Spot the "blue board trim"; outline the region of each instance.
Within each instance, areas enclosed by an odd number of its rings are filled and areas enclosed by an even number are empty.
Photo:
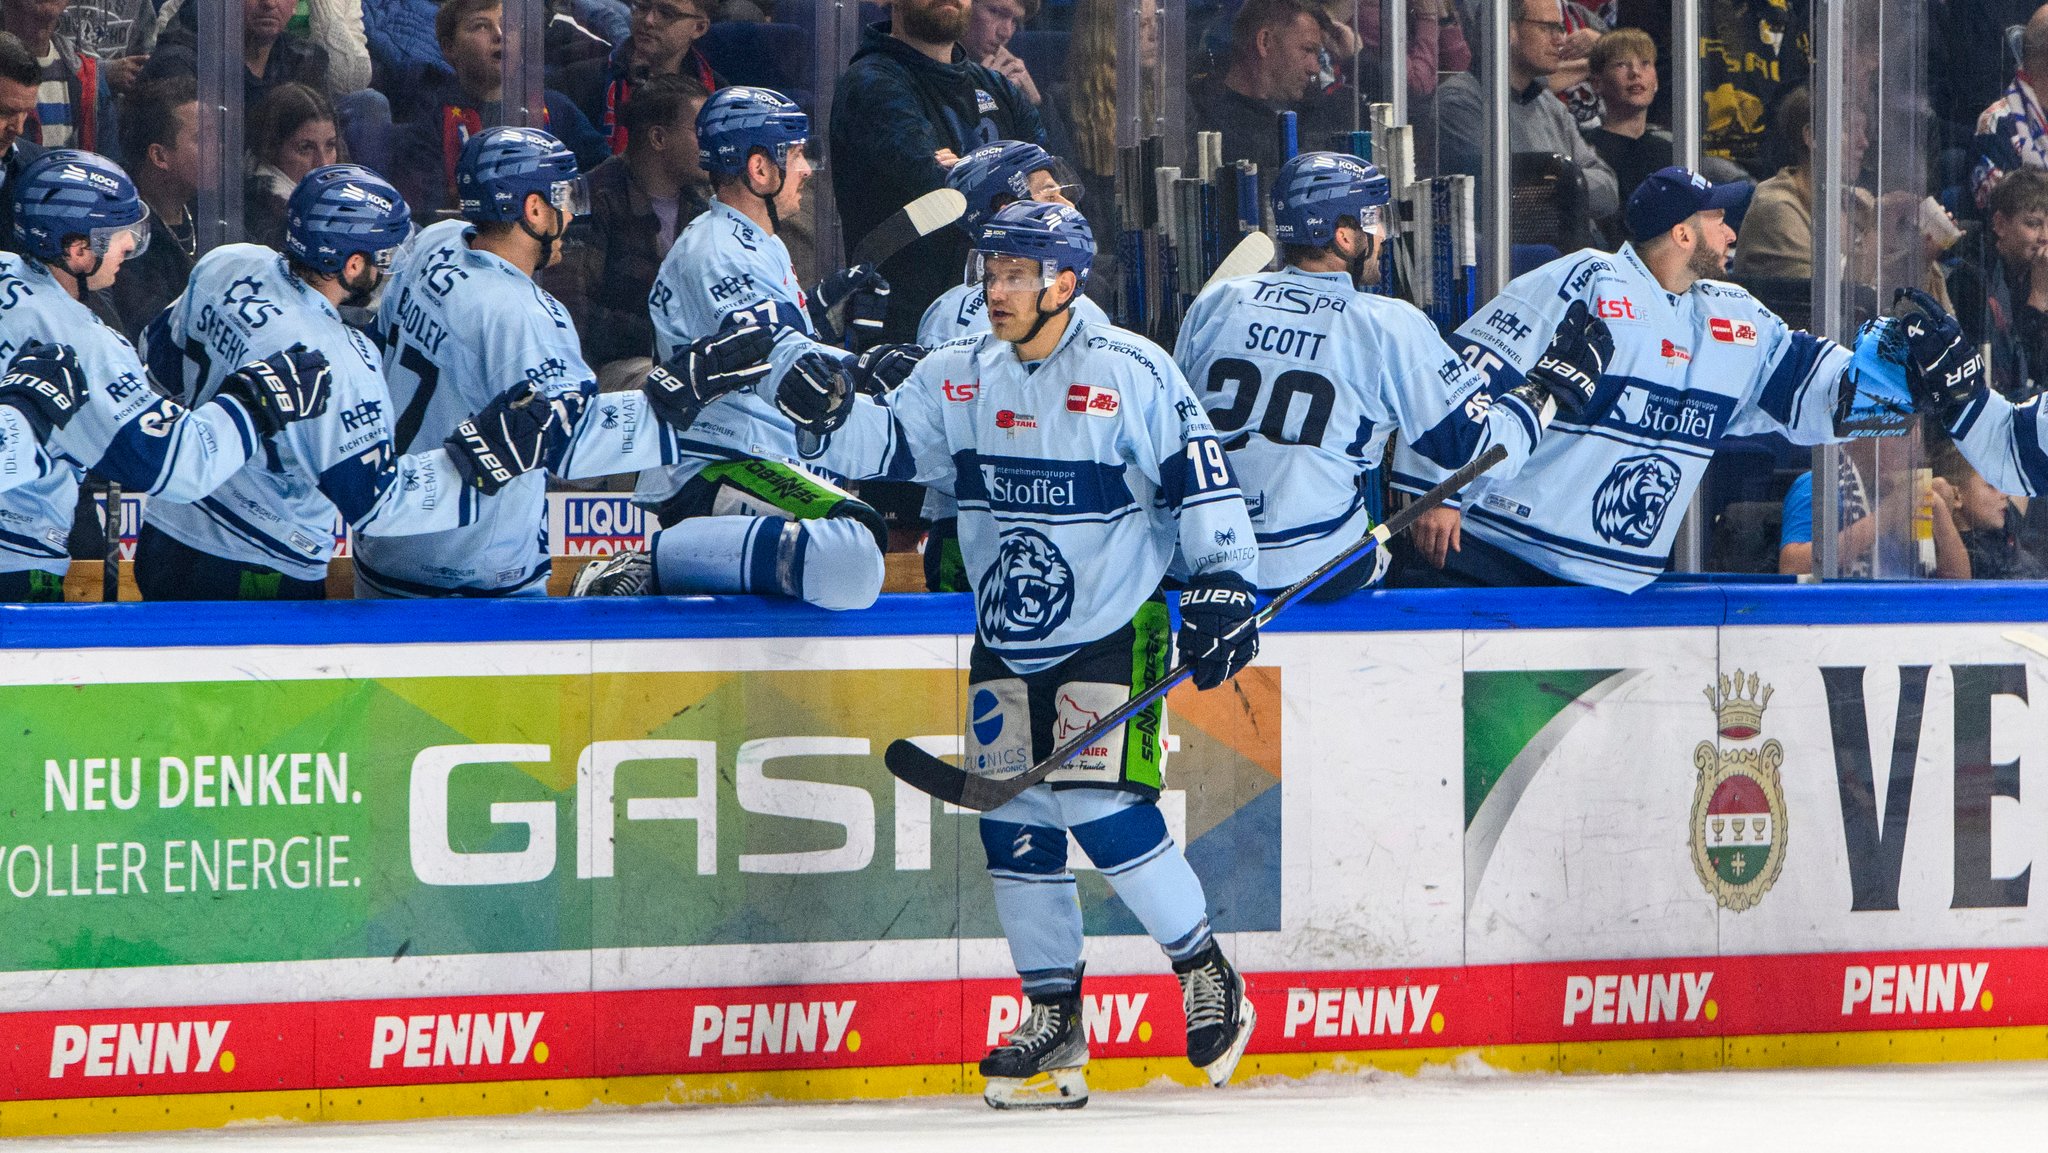
[[[884,596],[873,609],[836,613],[785,600],[742,596],[651,598],[539,598],[283,603],[0,605],[0,649],[126,648],[617,640],[962,635],[973,630],[973,605],[966,594],[904,594]],[[1587,588],[1378,591],[1328,605],[1300,604],[1273,623],[1274,633],[1328,632],[2031,622],[2048,622],[2048,582],[1931,582],[1828,585],[1660,582],[1632,595]]]

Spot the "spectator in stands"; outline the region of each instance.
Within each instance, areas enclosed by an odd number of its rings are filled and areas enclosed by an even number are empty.
[[[1546,78],[1552,90],[1571,112],[1581,130],[1597,127],[1602,121],[1601,101],[1590,56],[1599,39],[1619,24],[1619,0],[1563,0],[1560,7],[1568,32],[1559,52],[1560,65]],[[1624,194],[1633,190],[1633,185],[1624,183],[1620,186]]]
[[[893,0],[890,20],[871,24],[835,89],[829,139],[830,172],[848,251],[891,214],[916,197],[944,186],[947,168],[977,145],[999,139],[1045,142],[1039,112],[1016,86],[996,71],[970,60],[959,42],[967,27],[969,0]],[[959,282],[971,242],[959,229],[946,228],[912,244],[881,268],[892,288],[882,340],[910,342],[925,309],[946,289]]]
[[[1939,548],[1943,519],[1951,521],[1967,556],[1967,568],[1961,575],[1978,580],[2037,580],[2048,578],[2048,564],[2028,548],[2023,531],[2024,515],[2011,497],[1992,486],[1967,462],[1953,444],[1944,444],[1933,454],[1936,492],[1936,541]]]
[[[629,136],[625,154],[607,159],[589,174],[591,212],[572,223],[561,263],[541,275],[542,283],[571,309],[587,363],[601,372],[609,362],[647,357],[656,344],[647,300],[661,265],[680,230],[707,209],[711,182],[700,165],[695,122],[708,94],[692,77],[680,74],[652,78],[638,85],[618,115]]]
[[[994,70],[1011,81],[1035,107],[1042,104],[1042,94],[1024,62],[1006,47],[1021,25],[1037,18],[1041,0],[972,0],[967,30],[961,41],[969,59]]]
[[[549,0],[549,16],[544,35],[544,59],[550,73],[579,64],[608,57],[613,46],[613,38],[600,28],[579,19],[573,5],[567,0]],[[616,39],[624,39],[628,32],[629,10],[622,0],[612,0],[605,10],[615,10],[619,15]],[[592,9],[593,16],[604,10]]]
[[[696,44],[709,28],[709,0],[630,0],[630,32],[603,60],[587,60],[563,69],[557,84],[609,139],[612,153],[623,153],[626,139],[616,110],[628,100],[635,85],[653,76],[687,74],[709,92],[725,85]]]
[[[153,22],[155,6],[148,0],[95,0],[89,3],[68,5],[59,20],[58,31],[69,39],[80,54],[90,54],[100,59],[102,74],[116,97],[125,97],[137,79],[140,69],[147,61],[147,55],[128,52],[127,43],[135,21],[146,14]]]
[[[23,136],[24,127],[35,114],[41,71],[31,50],[17,37],[0,29],[0,250],[14,251],[13,224],[13,197],[5,192],[15,177],[45,149]]]
[[[1589,54],[1590,75],[1603,113],[1597,126],[1582,130],[1582,135],[1616,173],[1618,189],[1625,194],[1633,191],[1649,174],[1674,163],[1675,145],[1669,130],[1648,121],[1648,112],[1658,95],[1660,86],[1655,43],[1647,32],[1633,27],[1615,29],[1601,36]],[[1747,181],[1747,173],[1732,162],[1704,156],[1699,171],[1715,184]],[[1603,221],[1603,227],[1611,236],[1622,234]]]
[[[1232,23],[1227,67],[1196,81],[1191,87],[1189,115],[1196,130],[1221,132],[1224,161],[1250,160],[1258,164],[1263,188],[1283,161],[1275,125],[1277,112],[1292,110],[1298,114],[1297,133],[1303,151],[1326,146],[1332,133],[1351,126],[1343,100],[1320,97],[1323,52],[1332,22],[1317,0],[1247,0]],[[1093,168],[1084,158],[1083,168]]]
[[[1769,173],[1772,160],[1766,153],[1766,131],[1783,96],[1806,82],[1812,51],[1810,28],[1811,0],[1719,0],[1701,6],[1702,28],[1700,78],[1705,108],[1702,144],[1704,154],[1734,161],[1759,180]]]
[[[247,132],[248,170],[244,193],[245,241],[283,249],[286,203],[299,181],[311,170],[343,160],[334,106],[320,90],[305,85],[288,83],[275,87],[251,113]]]
[[[1837,454],[1837,476],[1839,496],[1837,554],[1841,576],[1865,579],[1873,575],[1878,518],[1871,515],[1871,498],[1864,479],[1865,471],[1876,469],[1873,440],[1847,441]],[[1955,489],[1941,476],[1920,476],[1917,497],[1932,519],[1934,551],[1932,570],[1921,574],[1944,579],[1968,579],[1973,575],[1971,556],[1958,532]],[[1806,575],[1815,572],[1813,472],[1809,471],[1795,479],[1784,500],[1778,572],[1788,575]]]
[[[370,87],[373,73],[362,0],[298,0],[286,5],[285,34],[318,47],[325,56],[326,73],[321,86],[337,100]],[[126,45],[127,57],[139,57],[146,63],[162,36],[170,34],[174,45],[190,39],[197,31],[196,13],[191,0],[171,0],[160,8],[150,0],[133,0],[135,7]],[[308,83],[303,76],[289,76],[285,78]],[[125,3],[131,0],[102,0],[111,3]]]
[[[150,243],[144,252],[128,259],[110,293],[126,334],[137,341],[142,329],[184,289],[196,255],[196,199],[199,185],[198,110],[196,83],[190,77],[174,76],[133,87],[121,121],[122,153],[130,159],[126,167],[149,211]]]
[[[1781,101],[1775,115],[1775,129],[1789,153],[1790,163],[1759,185],[1742,226],[1733,267],[1733,275],[1746,283],[1761,278],[1810,279],[1813,274],[1813,213],[1811,95],[1801,86]],[[1866,189],[1853,186],[1845,188],[1845,252],[1851,268],[1868,267],[1865,239],[1874,239],[1875,200]],[[1845,103],[1845,128],[1841,145],[1844,172],[1860,172],[1867,144],[1866,116],[1857,106]]]
[[[293,11],[292,0],[243,0],[244,110],[254,110],[271,90],[288,82],[303,85],[331,95],[331,69],[328,51],[304,37],[288,33],[286,28]],[[149,62],[142,70],[143,80],[177,74],[196,75],[199,47],[196,7],[200,0],[173,0],[158,17],[159,32]]]
[[[1117,60],[1117,0],[1077,0],[1074,10],[1065,77],[1053,85],[1042,108],[1048,150],[1070,160],[1080,183],[1080,194],[1074,201],[1098,237],[1115,236],[1119,226],[1114,193],[1116,172],[1115,107]],[[1118,255],[1114,244],[1099,244],[1086,292],[1105,307],[1113,301],[1118,281]],[[1147,101],[1143,111],[1151,114],[1159,44],[1156,9],[1146,9],[1154,17],[1141,23],[1141,86]]]
[[[1454,6],[1450,0],[1406,0],[1408,7],[1408,28],[1409,38],[1406,66],[1408,90],[1412,97],[1430,97],[1437,89],[1441,73],[1461,73],[1472,68],[1473,56]],[[1382,14],[1380,4],[1367,2],[1357,5],[1357,26],[1365,55],[1377,55],[1379,51]]]
[[[1990,192],[2004,175],[2021,167],[2048,168],[2048,121],[2035,86],[2036,79],[2048,77],[2048,5],[2041,6],[2026,23],[2022,39],[2022,65],[2003,95],[1983,110],[1977,121],[1972,179],[1978,208],[1986,208]],[[1987,46],[1985,60],[1995,59],[1995,50]]]
[[[454,184],[457,159],[470,135],[488,126],[506,122],[503,108],[503,0],[445,0],[436,14],[436,36],[448,69],[432,69],[419,78],[408,102],[412,117],[399,128],[394,144],[391,179],[422,223],[457,205]],[[545,127],[575,153],[580,167],[594,168],[609,155],[606,140],[566,95],[549,89],[545,94]]]
[[[0,27],[20,38],[37,60],[40,72],[36,110],[23,133],[46,148],[80,148],[114,155],[118,150],[118,117],[107,78],[97,57],[80,53],[69,38],[58,32],[59,23],[71,0],[0,0]]]
[[[1579,134],[1571,113],[1547,86],[1544,78],[1559,66],[1561,49],[1569,35],[1558,0],[1507,0],[1511,4],[1508,55],[1510,99],[1507,110],[1510,148],[1515,152],[1557,153],[1571,161],[1585,177],[1588,210],[1595,221],[1612,218],[1620,210],[1620,191],[1614,171]],[[1467,73],[1444,80],[1438,92],[1440,166],[1442,172],[1478,175],[1480,171],[1480,150],[1485,139],[1484,93],[1477,76]]]
[[[1991,345],[1992,384],[2014,402],[2022,402],[2041,390],[2048,371],[2048,171],[2023,167],[2006,175],[1991,192],[1987,203],[1988,221],[1974,228],[1959,246],[1965,254],[1949,272],[1949,288],[1956,316],[1973,346]]]

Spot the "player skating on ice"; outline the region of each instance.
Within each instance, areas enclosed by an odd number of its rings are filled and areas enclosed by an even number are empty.
[[[649,297],[659,356],[739,322],[766,326],[776,337],[767,380],[759,390],[737,390],[709,404],[683,439],[679,461],[643,473],[634,497],[663,524],[647,553],[626,552],[588,566],[578,578],[577,595],[753,592],[796,597],[829,609],[859,609],[871,605],[881,590],[886,529],[880,514],[829,479],[848,474],[836,458],[844,452],[871,457],[877,446],[854,444],[849,434],[805,442],[772,400],[775,383],[796,376],[827,390],[840,378],[875,393],[900,383],[922,352],[913,346],[881,345],[857,356],[831,345],[829,311],[844,309],[850,332],[880,327],[888,286],[870,266],[838,272],[809,295],[802,291],[778,229],[780,221],[797,213],[814,170],[806,155],[810,121],[794,102],[771,90],[736,86],[717,91],[696,118],[701,160],[715,187],[711,206],[684,229],[665,259]]]
[[[1137,335],[1078,317],[1072,307],[1086,281],[1096,247],[1085,218],[1068,206],[1020,202],[985,222],[970,260],[969,279],[985,286],[991,331],[933,349],[904,384],[877,404],[845,384],[826,394],[785,379],[778,396],[799,426],[890,442],[872,473],[908,474],[958,498],[961,550],[974,587],[977,627],[969,675],[972,717],[963,765],[993,776],[1013,776],[1167,671],[1171,642],[1162,581],[1178,553],[1186,562],[1179,645],[1204,690],[1223,683],[1255,655],[1254,587],[1257,552],[1245,506],[1225,454],[1198,402],[1166,352]],[[1082,918],[1066,856],[1068,830],[1168,956],[1183,988],[1189,1058],[1218,1086],[1235,1070],[1255,1023],[1243,983],[1210,933],[1203,890],[1155,804],[1163,779],[1163,709],[1156,704],[1063,770],[980,819],[999,918],[1032,1008],[1022,1025],[980,1063],[992,1106],[1074,1107],[1085,1103],[1088,1052],[1081,1002]]]
[[[556,413],[536,391],[523,389],[500,395],[439,444],[399,457],[391,443],[391,407],[377,347],[340,318],[340,307],[367,305],[412,229],[410,211],[394,187],[366,167],[335,164],[314,170],[298,184],[288,202],[284,254],[253,243],[214,248],[195,265],[184,291],[144,332],[145,357],[158,386],[194,403],[220,393],[233,364],[255,356],[304,365],[316,349],[330,384],[326,411],[275,432],[268,452],[258,453],[215,492],[194,502],[150,501],[135,560],[137,583],[145,599],[323,599],[337,513],[359,537],[449,530],[475,520],[480,499],[533,465],[546,438],[565,436]]]
[[[419,452],[441,445],[467,416],[511,389],[538,388],[557,416],[538,459],[523,459],[462,526],[434,533],[364,538],[356,548],[357,596],[545,595],[550,568],[546,527],[546,472],[578,479],[634,471],[678,459],[676,427],[686,425],[713,395],[756,378],[769,341],[758,325],[684,343],[633,392],[599,394],[566,309],[532,279],[560,257],[560,241],[572,218],[587,208],[587,193],[572,153],[548,132],[501,126],[471,136],[458,159],[456,179],[463,218],[435,224],[419,234],[394,269],[378,309],[397,450]]]
[[[78,486],[87,470],[157,500],[200,500],[237,472],[279,430],[326,408],[328,376],[321,356],[303,349],[262,359],[229,358],[219,392],[190,411],[153,391],[131,342],[97,319],[81,298],[113,284],[125,260],[141,252],[148,242],[147,209],[124,171],[100,155],[56,149],[34,160],[8,183],[15,210],[14,253],[0,254],[0,356],[13,359],[0,387],[0,540],[0,601],[61,601]]]
[[[1181,328],[1175,356],[1206,407],[1243,487],[1260,548],[1259,578],[1266,590],[1292,585],[1360,539],[1373,526],[1366,504],[1366,472],[1379,466],[1389,435],[1398,428],[1416,452],[1451,472],[1500,443],[1511,453],[1490,475],[1512,475],[1527,458],[1554,410],[1581,422],[1599,419],[1622,385],[1601,372],[1613,345],[1604,325],[1584,304],[1564,310],[1527,379],[1495,401],[1486,391],[1487,379],[1459,358],[1421,311],[1403,301],[1362,291],[1378,272],[1390,185],[1374,166],[1351,154],[1311,151],[1285,162],[1273,183],[1274,236],[1283,247],[1283,267],[1275,272],[1221,281],[1196,298]],[[1338,598],[1376,579],[1386,566],[1387,550],[1380,549],[1330,580],[1311,599]]]

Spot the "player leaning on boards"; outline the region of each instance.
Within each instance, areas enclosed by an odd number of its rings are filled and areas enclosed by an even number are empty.
[[[1008,204],[1022,200],[1075,206],[1065,193],[1077,183],[1065,163],[1037,145],[1018,141],[996,141],[965,154],[947,173],[947,186],[963,193],[967,208],[956,223],[972,240],[989,217]],[[930,526],[923,555],[927,586],[932,591],[965,591],[969,586],[959,552],[956,509],[950,497],[927,489],[922,512]],[[979,283],[962,283],[943,292],[924,313],[918,329],[918,343],[929,350],[959,337],[989,331],[985,295]],[[1071,304],[1076,317],[1099,324],[1109,324],[1109,316],[1085,294]]]
[[[198,500],[226,481],[286,425],[324,411],[328,378],[320,355],[299,349],[229,371],[217,395],[190,411],[150,389],[144,368],[128,339],[101,323],[80,298],[112,284],[126,259],[142,251],[148,240],[147,210],[125,172],[104,157],[81,151],[56,149],[32,161],[7,187],[15,209],[14,240],[22,255],[0,254],[0,355],[15,357],[0,390],[0,578],[0,601],[60,601],[78,485],[87,470],[160,500]]]
[[[1274,235],[1284,246],[1284,266],[1276,272],[1221,282],[1197,297],[1182,326],[1175,357],[1200,394],[1245,490],[1260,549],[1259,576],[1266,590],[1292,585],[1357,541],[1372,525],[1364,500],[1364,474],[1379,465],[1389,434],[1398,427],[1416,451],[1451,472],[1500,443],[1511,453],[1490,475],[1513,475],[1534,447],[1554,411],[1580,421],[1598,420],[1620,391],[1620,382],[1601,373],[1613,346],[1605,325],[1583,304],[1564,310],[1544,354],[1521,385],[1487,404],[1486,379],[1460,359],[1421,311],[1403,301],[1362,291],[1377,277],[1390,185],[1374,166],[1350,154],[1311,151],[1285,162],[1273,183]],[[1376,549],[1374,562],[1353,564],[1309,598],[1334,600],[1374,580],[1385,570],[1386,549]]]
[[[1017,202],[982,225],[968,273],[986,289],[991,330],[934,349],[881,403],[854,394],[849,381],[827,395],[785,379],[778,397],[797,425],[883,445],[869,474],[906,475],[958,498],[961,550],[974,585],[977,625],[969,675],[972,718],[962,764],[996,777],[1013,775],[1165,673],[1171,645],[1162,582],[1171,564],[1186,575],[1180,644],[1202,689],[1222,684],[1256,654],[1253,584],[1257,554],[1242,496],[1214,432],[1170,356],[1138,335],[1079,318],[1071,306],[1085,284],[1096,248],[1085,217],[1065,205]],[[1163,780],[1163,707],[1155,705],[1064,770],[980,818],[996,908],[1032,1010],[1022,1026],[981,1062],[990,1104],[1072,1107],[1085,1103],[1088,1050],[1080,1000],[1082,920],[1065,854],[1069,830],[1169,957],[1183,988],[1189,1058],[1217,1085],[1229,1080],[1255,1023],[1243,984],[1210,933],[1203,890],[1155,805]]]
[[[640,391],[599,394],[566,309],[532,279],[535,272],[561,258],[559,242],[574,215],[587,208],[587,192],[571,152],[544,130],[498,127],[470,136],[456,163],[461,219],[439,222],[420,233],[394,269],[378,309],[386,375],[396,413],[393,442],[400,451],[427,451],[469,427],[464,416],[510,389],[538,388],[558,416],[538,438],[530,431],[499,447],[512,454],[506,468],[488,478],[476,515],[458,528],[401,537],[364,537],[356,546],[357,595],[403,597],[545,595],[549,573],[545,471],[576,479],[628,472],[678,459],[675,426],[687,425],[708,397],[753,378],[767,347],[766,331],[746,328],[678,347],[669,364],[650,373]]]
[[[1605,372],[1623,386],[1619,400],[1596,422],[1559,416],[1517,476],[1481,479],[1464,494],[1462,512],[1437,509],[1417,523],[1411,548],[1398,546],[1393,584],[1455,586],[1585,583],[1629,592],[1651,582],[1666,566],[1679,523],[1720,441],[1727,436],[1775,431],[1806,445],[1902,431],[1908,410],[1929,411],[1953,427],[1966,455],[1993,484],[2048,487],[2048,466],[2020,469],[2007,459],[2039,461],[2034,414],[2015,424],[2012,407],[1984,395],[1984,374],[1953,321],[1920,293],[1924,314],[1867,324],[1853,351],[1789,327],[1742,288],[1717,279],[1736,236],[1723,217],[1749,195],[1747,184],[1713,185],[1685,169],[1670,166],[1651,175],[1632,193],[1624,213],[1633,239],[1614,254],[1585,249],[1517,278],[1459,329],[1452,342],[1489,378],[1495,397],[1519,385],[1542,353],[1549,326],[1569,309],[1590,305],[1610,325],[1615,350]],[[1412,494],[1442,477],[1441,467],[1404,444],[1395,455],[1393,484]]]
[[[306,348],[319,350],[330,385],[326,411],[285,428],[212,494],[190,503],[149,501],[137,549],[136,582],[145,600],[324,599],[337,511],[358,536],[438,531],[473,521],[480,492],[492,491],[532,453],[520,445],[549,435],[558,416],[537,394],[522,388],[496,398],[442,446],[395,458],[390,437],[390,405],[377,348],[340,318],[339,306],[366,306],[412,229],[410,211],[396,190],[374,172],[356,165],[330,165],[307,173],[288,200],[284,254],[253,243],[214,248],[193,267],[185,290],[144,332],[145,358],[158,388],[191,402],[218,394],[233,363],[254,354],[308,363]]]
[[[880,514],[819,474],[847,475],[839,455],[872,451],[842,436],[800,443],[798,431],[767,395],[738,389],[709,404],[682,442],[680,459],[643,473],[634,498],[663,524],[647,553],[629,552],[592,564],[578,577],[577,595],[747,592],[786,595],[830,609],[860,609],[873,604],[881,589],[886,530]],[[798,284],[786,247],[777,234],[781,218],[798,213],[814,168],[806,157],[810,120],[793,101],[767,88],[728,87],[707,99],[696,120],[702,164],[714,182],[712,205],[683,231],[665,259],[649,297],[659,356],[741,322],[766,326],[776,337],[766,387],[783,380],[838,381],[878,393],[898,383],[923,352],[914,346],[880,345],[856,357],[819,339],[834,339],[828,312],[844,306],[852,333],[880,328],[888,285],[865,264],[834,274],[807,297]]]

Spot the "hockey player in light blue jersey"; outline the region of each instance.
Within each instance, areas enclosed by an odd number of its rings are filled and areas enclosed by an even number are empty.
[[[217,393],[228,366],[250,356],[293,355],[293,350],[319,349],[326,358],[332,383],[329,407],[321,416],[292,424],[212,494],[191,503],[150,501],[138,546],[135,579],[149,600],[324,599],[337,515],[363,540],[370,536],[440,531],[473,521],[481,498],[533,464],[546,438],[563,436],[557,413],[535,397],[508,392],[485,407],[461,435],[401,457],[392,452],[390,403],[376,346],[340,319],[339,307],[365,305],[411,231],[411,214],[397,191],[374,172],[354,165],[329,165],[308,173],[288,200],[284,254],[250,243],[212,249],[195,265],[184,292],[145,331],[147,360],[158,386],[196,403]]]
[[[777,398],[798,425],[872,442],[865,429],[881,428],[887,443],[868,471],[913,479],[958,497],[962,553],[974,584],[977,626],[968,679],[971,717],[963,764],[993,776],[1013,776],[1166,672],[1171,644],[1162,580],[1178,554],[1188,570],[1179,643],[1201,689],[1219,686],[1255,655],[1254,586],[1258,555],[1242,496],[1214,430],[1168,354],[1140,336],[1076,317],[1071,307],[1089,274],[1095,245],[1084,217],[1068,206],[1018,202],[984,223],[970,263],[970,278],[986,287],[992,332],[956,339],[929,354],[904,384],[877,403],[846,386],[811,392],[807,380],[784,379]],[[1088,1050],[1080,1001],[1082,921],[1065,855],[1069,830],[1170,959],[1183,988],[1189,1058],[1218,1086],[1228,1080],[1255,1024],[1242,982],[1210,933],[1205,894],[1154,803],[1163,781],[1163,708],[1157,704],[1048,779],[980,818],[997,911],[1032,1008],[1028,1019],[981,1063],[991,1105],[1072,1107],[1085,1103]]]
[[[947,184],[965,197],[966,208],[957,225],[974,238],[988,218],[1007,204],[1022,200],[1075,206],[1068,194],[1079,187],[1065,163],[1034,143],[998,140],[967,153],[947,173]],[[957,511],[949,496],[927,489],[921,513],[929,524],[923,560],[928,590],[961,592],[970,587],[960,557],[957,533]],[[941,294],[925,312],[918,329],[918,345],[930,349],[960,337],[989,331],[985,295],[979,283],[962,283]],[[1109,316],[1085,294],[1072,303],[1073,315],[1093,323],[1109,324]]]
[[[587,207],[587,193],[573,156],[555,137],[536,129],[498,127],[471,136],[458,159],[456,179],[463,219],[437,223],[419,234],[395,268],[378,310],[393,411],[393,442],[398,451],[429,451],[455,433],[462,418],[509,390],[531,386],[541,390],[560,421],[536,466],[485,497],[467,522],[440,532],[362,538],[356,545],[357,595],[401,597],[545,595],[550,574],[545,472],[576,479],[631,472],[678,459],[674,425],[687,423],[718,388],[741,386],[759,374],[741,367],[766,354],[766,331],[742,328],[682,347],[669,364],[652,371],[639,392],[599,393],[566,309],[532,279],[534,273],[560,257],[559,241],[573,216]]]
[[[236,473],[265,440],[290,423],[325,411],[329,376],[318,354],[232,360],[219,394],[189,410],[153,392],[132,344],[97,318],[80,298],[112,284],[125,261],[148,243],[147,211],[124,171],[99,155],[56,149],[36,159],[8,182],[15,209],[14,242],[21,255],[0,253],[0,358],[15,358],[0,393],[0,549],[0,601],[61,601],[78,486],[87,469],[156,500],[199,500]]]
[[[848,474],[838,457],[870,455],[873,449],[844,434],[805,443],[772,400],[775,383],[792,376],[820,382],[843,377],[874,393],[898,384],[923,352],[913,346],[881,345],[857,355],[831,345],[831,312],[846,311],[849,332],[880,324],[888,286],[872,268],[860,265],[836,274],[808,295],[801,288],[778,230],[780,218],[797,213],[813,170],[806,156],[810,121],[794,102],[766,88],[723,88],[706,101],[697,118],[700,158],[715,187],[710,207],[681,233],[663,263],[649,298],[659,359],[741,321],[767,326],[776,338],[764,391],[735,390],[710,403],[681,440],[680,459],[642,474],[634,498],[662,524],[647,553],[625,552],[587,566],[573,590],[582,595],[748,592],[787,595],[833,609],[867,608],[880,592],[887,532],[879,513],[834,483]]]
[[[1619,380],[1602,377],[1603,359],[1613,349],[1604,324],[1587,309],[1566,310],[1551,335],[1543,369],[1532,367],[1524,385],[1491,399],[1486,379],[1451,350],[1426,315],[1406,302],[1361,290],[1377,273],[1390,185],[1374,166],[1353,155],[1310,151],[1285,162],[1273,182],[1274,234],[1285,255],[1280,271],[1221,282],[1193,301],[1180,331],[1176,357],[1207,409],[1243,486],[1260,547],[1259,580],[1268,591],[1292,585],[1358,541],[1372,526],[1365,499],[1366,472],[1379,466],[1388,437],[1397,428],[1418,454],[1452,471],[1499,443],[1510,455],[1487,475],[1507,478],[1520,468],[1555,410],[1583,422],[1597,420],[1619,391]],[[1311,599],[1335,599],[1371,581],[1384,569],[1386,550],[1374,550],[1373,556],[1332,578]]]

